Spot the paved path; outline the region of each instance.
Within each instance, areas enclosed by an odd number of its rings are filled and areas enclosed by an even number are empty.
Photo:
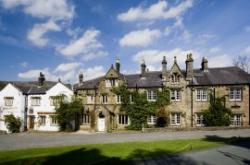
[[[186,153],[174,156],[165,155],[157,156],[145,159],[140,159],[133,162],[132,164],[139,165],[184,165],[182,164],[189,165],[249,165],[250,163],[250,142],[242,142],[233,146],[231,145],[200,151]]]
[[[52,146],[57,146],[76,145],[80,144],[103,143],[108,143],[130,141],[144,141],[159,140],[182,139],[186,139],[205,138],[208,136],[231,137],[235,136],[246,137],[250,137],[250,129],[240,129],[236,130],[228,130],[206,131],[190,131],[168,132],[163,132],[141,133],[101,133],[103,134],[98,133],[90,134],[68,133],[30,133],[8,134],[0,134],[0,150],[11,150],[27,148],[45,147]]]

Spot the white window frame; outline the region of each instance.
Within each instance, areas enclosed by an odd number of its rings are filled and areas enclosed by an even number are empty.
[[[93,104],[94,102],[94,96],[92,95],[87,95],[87,104]]]
[[[242,89],[240,88],[230,88],[229,93],[229,101],[242,101]]]
[[[33,96],[35,97],[31,97],[31,106],[40,106],[41,104],[41,97],[37,96]]]
[[[120,104],[122,103],[122,99],[121,95],[116,95],[116,101],[119,105]]]
[[[124,114],[118,114],[118,124],[121,125],[128,125],[129,123],[129,119],[128,115]]]
[[[208,95],[207,94],[207,89],[196,89],[196,101],[207,101],[208,96],[207,98]]]
[[[155,90],[148,90],[147,93],[147,100],[150,101],[156,101],[157,97],[157,91]]]
[[[46,117],[47,119],[46,115],[39,115],[40,125],[41,126],[45,126],[46,124]]]
[[[171,82],[174,84],[176,84],[180,83],[181,76],[179,74],[175,73],[174,72],[171,76]]]
[[[172,89],[171,92],[171,101],[181,101],[181,90]]]
[[[53,126],[57,125],[58,123],[56,116],[57,115],[50,115],[50,125]]]
[[[196,126],[204,126],[204,119],[202,114],[197,113],[196,116]]]
[[[181,114],[179,113],[171,113],[171,125],[180,125],[181,123]]]
[[[231,118],[231,125],[234,126],[242,126],[242,114],[233,114],[233,116]]]
[[[103,104],[107,104],[108,102],[108,95],[107,94],[103,94],[102,97],[102,102]]]
[[[157,120],[157,117],[155,115],[151,115],[149,116],[148,116],[147,120],[147,124],[151,125],[155,125]]]
[[[9,107],[13,106],[14,98],[15,97],[4,97],[4,105]]]

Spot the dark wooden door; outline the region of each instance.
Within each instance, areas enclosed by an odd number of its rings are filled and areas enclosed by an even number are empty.
[[[34,129],[34,116],[29,116],[29,129]]]

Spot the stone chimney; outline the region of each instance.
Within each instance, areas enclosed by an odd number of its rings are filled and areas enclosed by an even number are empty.
[[[120,73],[120,59],[118,57],[116,60],[115,66],[118,73]]]
[[[208,61],[206,57],[204,57],[202,58],[201,69],[204,71],[208,71]]]
[[[43,73],[41,71],[38,78],[38,82],[39,86],[43,86],[45,79],[45,77]]]
[[[79,84],[82,84],[83,83],[83,79],[84,77],[82,73],[80,73],[79,76]]]
[[[190,54],[187,54],[186,65],[186,78],[187,80],[191,80],[193,76],[193,60],[191,52]]]
[[[144,75],[146,72],[146,67],[145,60],[142,60],[141,69],[141,75]]]
[[[163,56],[162,65],[162,72],[164,75],[167,71],[167,63],[166,58],[167,57]]]

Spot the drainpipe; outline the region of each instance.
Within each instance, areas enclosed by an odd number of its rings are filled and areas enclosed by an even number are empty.
[[[248,104],[249,108],[249,114],[248,112],[249,118],[249,126],[250,124],[250,84],[248,85],[249,93],[249,100]]]
[[[193,84],[193,78],[192,76],[190,89],[191,94],[190,92],[191,96],[191,127],[193,127],[193,89],[194,91]]]
[[[28,104],[28,95],[27,94],[23,95],[25,96],[25,100],[24,113],[24,131],[25,131],[29,130],[27,128],[27,118]]]

